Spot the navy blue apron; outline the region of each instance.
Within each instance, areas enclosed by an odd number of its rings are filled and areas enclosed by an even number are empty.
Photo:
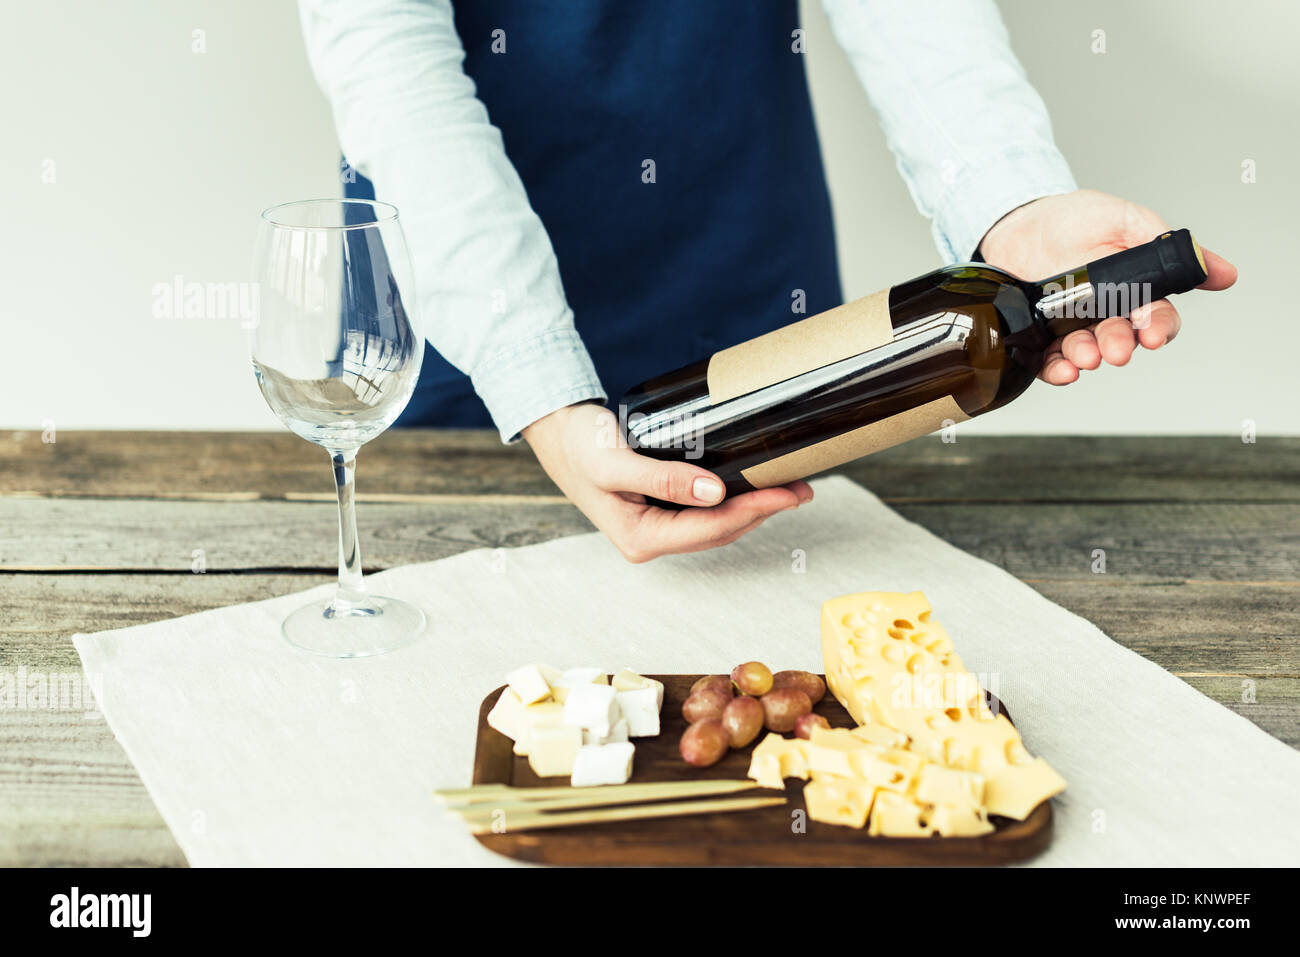
[[[841,303],[831,212],[804,69],[804,56],[791,50],[798,24],[796,0],[765,0],[744,4],[682,0],[471,0],[455,7],[455,25],[466,51],[465,66],[554,246],[568,302],[612,404],[633,384],[708,356],[712,352]],[[397,425],[492,426],[467,377],[428,347],[418,388]],[[375,198],[372,184],[360,176],[344,186],[349,197]],[[492,52],[495,30],[505,30],[505,53]],[[803,290],[805,313],[791,312],[797,289]],[[654,161],[654,183],[642,181],[646,159]]]

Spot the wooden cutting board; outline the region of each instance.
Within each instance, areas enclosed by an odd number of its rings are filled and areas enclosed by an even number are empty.
[[[1052,818],[1051,801],[1039,805],[1023,823],[994,816],[995,832],[977,837],[888,838],[868,836],[865,831],[808,820],[802,802],[802,780],[786,779],[787,805],[729,813],[575,826],[559,829],[476,835],[484,846],[506,856],[530,862],[563,865],[715,865],[826,866],[993,865],[1026,859],[1040,853],[1050,841]],[[719,764],[703,769],[686,766],[678,753],[678,743],[686,725],[680,709],[698,675],[655,675],[666,686],[659,737],[637,739],[632,783],[746,777],[752,750],[767,732],[747,748],[731,751]],[[486,717],[505,686],[487,695],[480,708],[472,784],[504,784],[519,787],[553,786],[566,783],[566,778],[537,778],[524,758],[513,755],[513,741],[487,724]],[[845,709],[828,693],[814,710],[827,718],[832,727],[854,727]],[[754,795],[773,796],[780,792],[755,788]]]

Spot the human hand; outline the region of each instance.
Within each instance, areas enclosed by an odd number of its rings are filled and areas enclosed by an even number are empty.
[[[725,491],[722,481],[710,471],[687,463],[660,461],[638,453],[626,445],[613,412],[592,402],[561,408],[525,428],[522,433],[545,470],[566,495],[610,539],[628,561],[640,563],[665,554],[697,551],[728,544],[757,527],[772,514],[791,509],[812,499],[812,487],[802,481],[736,495],[721,504]],[[647,505],[646,496],[687,506],[715,506],[674,511]]]
[[[1043,197],[1009,212],[991,228],[979,245],[982,257],[989,263],[1026,279],[1044,279],[1130,247],[1149,242],[1170,228],[1155,212],[1121,198],[1091,190],[1078,190],[1071,193]],[[1110,317],[1086,329],[1077,330],[1050,344],[1039,378],[1061,386],[1077,380],[1082,369],[1096,369],[1103,360],[1114,366],[1126,365],[1139,343],[1145,348],[1155,350],[1176,338],[1181,319],[1169,300],[1158,300],[1134,310],[1129,318]],[[1202,247],[1209,277],[1198,289],[1223,290],[1235,283],[1238,271],[1230,262]]]

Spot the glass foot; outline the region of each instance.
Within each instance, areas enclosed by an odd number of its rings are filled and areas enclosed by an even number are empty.
[[[317,601],[296,610],[283,621],[282,630],[285,639],[297,648],[319,655],[338,658],[366,657],[385,653],[411,644],[424,635],[426,620],[423,611],[408,603],[397,599],[369,595],[364,604],[342,604],[336,607],[332,598]]]

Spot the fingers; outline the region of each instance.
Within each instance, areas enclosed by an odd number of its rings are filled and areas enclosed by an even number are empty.
[[[1168,300],[1158,300],[1133,310],[1130,319],[1131,325],[1136,332],[1137,338],[1143,347],[1149,349],[1156,349],[1173,340],[1181,328],[1181,320],[1177,311]]]
[[[1127,318],[1112,317],[1097,324],[1093,333],[1102,357],[1108,363],[1115,366],[1123,366],[1128,363],[1136,346],[1135,331]]]
[[[677,504],[691,506],[714,506],[723,499],[725,491],[723,484],[717,476],[705,469],[682,462],[664,462],[637,453],[628,448],[599,457],[599,466],[593,478],[597,486],[605,491],[637,493]]]
[[[1238,272],[1235,266],[1225,259],[1202,246],[1208,276],[1206,281],[1197,288],[1205,290],[1221,290],[1232,286],[1237,280]]]
[[[1054,385],[1070,384],[1078,379],[1081,370],[1095,370],[1103,361],[1115,366],[1123,366],[1129,362],[1138,344],[1148,349],[1157,349],[1171,341],[1182,327],[1179,314],[1168,300],[1160,300],[1136,309],[1128,319],[1117,317],[1108,319],[1089,329],[1075,330],[1053,344],[1045,354],[1044,364],[1039,376],[1042,380]]]
[[[797,495],[800,504],[805,504],[813,499],[814,495],[813,489],[808,482],[802,480],[798,480],[783,487],[792,491]]]
[[[1060,351],[1067,360],[1079,369],[1094,370],[1101,364],[1102,356],[1097,340],[1091,329],[1079,329],[1068,334],[1061,340]]]
[[[1063,356],[1061,342],[1059,341],[1051,346],[1046,354],[1043,367],[1039,375],[1042,380],[1054,385],[1067,385],[1079,379],[1079,369],[1069,360]]]
[[[677,511],[649,508],[641,512],[628,539],[636,544],[630,549],[622,549],[625,557],[634,562],[643,561],[661,554],[689,552],[715,547],[735,540],[773,514],[795,508],[800,504],[799,494],[790,488],[776,487],[737,495],[714,508]]]

